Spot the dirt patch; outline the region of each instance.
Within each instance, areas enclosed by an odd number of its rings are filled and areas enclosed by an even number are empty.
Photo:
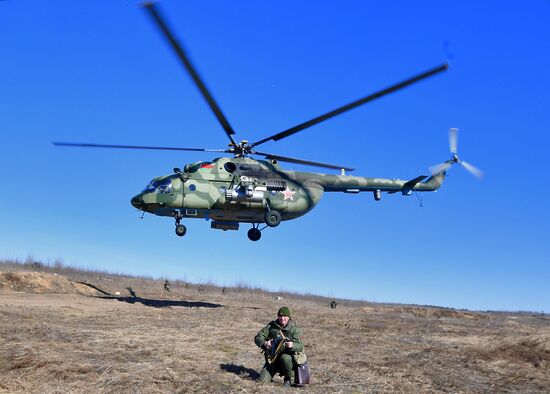
[[[87,285],[71,281],[65,277],[54,273],[55,274],[32,272],[0,272],[0,292],[7,293],[14,292],[18,292],[42,294],[76,294],[92,296],[99,295],[97,290]]]
[[[480,352],[480,357],[487,360],[496,361],[500,360],[518,363],[527,363],[536,368],[540,368],[546,370],[550,370],[550,335],[542,333],[535,335],[531,334],[525,335],[517,335],[501,338],[495,337],[486,350]]]
[[[418,318],[439,318],[470,319],[474,320],[487,319],[488,317],[482,313],[446,308],[435,307],[413,306],[394,306],[394,307],[387,308],[393,312]]]

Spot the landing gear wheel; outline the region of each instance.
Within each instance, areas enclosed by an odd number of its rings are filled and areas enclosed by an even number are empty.
[[[247,234],[249,239],[252,241],[258,241],[261,237],[261,231],[257,228],[253,228],[249,230]]]
[[[266,225],[270,227],[274,227],[278,226],[281,222],[281,214],[277,211],[271,210],[266,212],[265,217],[265,221]]]
[[[177,225],[175,231],[178,236],[184,236],[186,233],[186,227],[183,225]]]

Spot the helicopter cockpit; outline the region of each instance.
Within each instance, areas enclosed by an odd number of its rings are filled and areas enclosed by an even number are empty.
[[[154,180],[149,183],[143,190],[142,192],[143,194],[148,193],[152,193],[156,192],[161,193],[170,193],[172,190],[172,178],[164,178],[166,179],[158,180]]]

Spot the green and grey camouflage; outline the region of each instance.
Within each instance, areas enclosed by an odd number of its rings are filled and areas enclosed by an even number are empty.
[[[199,162],[185,166],[183,171],[177,171],[173,174],[154,178],[141,193],[132,198],[131,202],[133,206],[143,211],[157,215],[175,217],[179,224],[179,219],[188,218],[201,218],[212,221],[211,227],[224,230],[237,230],[240,223],[265,224],[274,227],[281,221],[291,220],[302,216],[310,211],[318,204],[325,192],[340,192],[349,193],[372,192],[376,200],[380,199],[382,193],[400,193],[408,195],[415,191],[435,191],[440,187],[445,176],[445,171],[430,177],[422,176],[408,180],[360,177],[343,174],[337,175],[283,170],[276,161],[259,160],[242,158],[219,158],[209,162]],[[275,212],[280,217],[270,224],[269,212]]]

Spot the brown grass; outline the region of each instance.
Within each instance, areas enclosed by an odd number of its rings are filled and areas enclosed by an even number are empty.
[[[26,292],[4,287],[0,292],[0,392],[72,393],[107,392],[283,392],[280,378],[266,387],[255,382],[263,361],[260,351],[253,343],[253,337],[283,303],[290,306],[297,322],[304,330],[304,340],[312,373],[312,384],[303,392],[546,392],[550,386],[550,320],[546,315],[460,311],[446,308],[377,304],[339,299],[336,310],[329,307],[329,299],[308,295],[284,294],[281,302],[274,295],[246,285],[224,289],[211,284],[199,284],[172,281],[170,293],[163,290],[163,279],[158,280],[78,270],[67,277],[89,283],[110,294],[121,293],[118,297],[84,296],[64,285],[58,294],[43,294],[37,286],[26,287],[31,276],[11,273],[7,277]],[[131,297],[127,287],[131,288],[137,296]]]

